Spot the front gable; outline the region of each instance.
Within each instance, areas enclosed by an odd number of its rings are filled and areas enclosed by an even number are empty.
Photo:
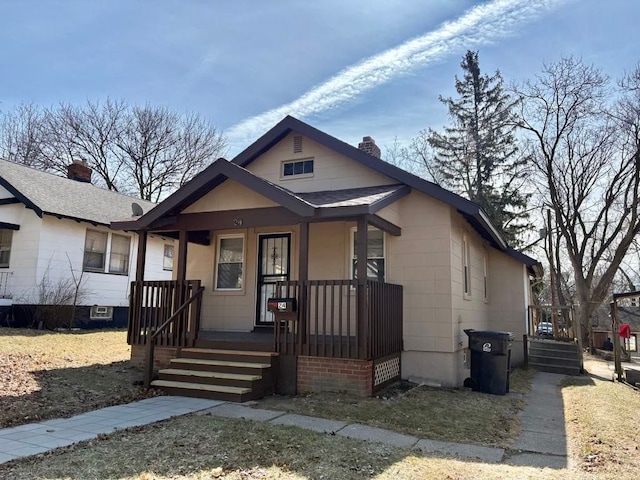
[[[245,168],[257,176],[296,193],[340,190],[394,184],[398,182],[350,158],[295,131],[290,131],[287,135],[256,158]],[[313,173],[289,176],[283,176],[283,164],[304,160],[313,160]]]
[[[265,208],[279,206],[277,203],[265,197],[235,180],[228,179],[182,211],[184,214],[193,213],[219,211],[244,209]]]

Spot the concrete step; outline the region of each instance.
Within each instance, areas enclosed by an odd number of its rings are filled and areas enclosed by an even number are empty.
[[[234,373],[250,375],[261,375],[264,370],[271,368],[271,363],[265,363],[241,362],[235,361],[213,360],[193,358],[174,358],[170,363],[172,368],[206,371],[224,373]]]
[[[152,387],[160,388],[167,393],[171,395],[180,395],[226,401],[243,402],[253,399],[253,393],[251,388],[234,387],[228,386],[213,385],[165,380],[154,380],[151,384]]]
[[[277,358],[279,354],[275,352],[251,351],[232,350],[220,349],[194,348],[181,349],[180,358],[195,358],[211,360],[232,361],[258,363],[272,363],[273,359]]]
[[[216,372],[196,370],[174,369],[164,369],[159,371],[159,379],[166,380],[193,383],[250,388],[256,388],[261,385],[263,378],[261,375],[252,375]]]

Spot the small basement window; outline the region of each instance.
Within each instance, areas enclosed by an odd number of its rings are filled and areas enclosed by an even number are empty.
[[[312,175],[314,172],[314,159],[306,159],[304,160],[287,162],[283,162],[282,177],[287,177],[305,175]]]
[[[111,320],[113,317],[113,307],[107,306],[92,306],[90,312],[90,320]]]

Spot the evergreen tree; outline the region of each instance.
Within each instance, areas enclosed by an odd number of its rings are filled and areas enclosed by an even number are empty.
[[[529,227],[526,209],[527,195],[522,192],[522,182],[524,175],[525,159],[520,157],[514,133],[516,123],[514,110],[516,103],[503,88],[503,80],[499,70],[491,77],[481,74],[478,59],[478,52],[468,51],[464,57],[461,66],[464,73],[462,79],[456,78],[455,86],[459,97],[453,98],[440,97],[440,101],[448,107],[451,124],[439,132],[429,129],[426,139],[434,152],[431,167],[442,185],[480,205],[492,222],[510,245],[519,245],[518,235]]]

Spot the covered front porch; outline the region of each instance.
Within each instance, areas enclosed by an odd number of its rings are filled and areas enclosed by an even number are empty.
[[[400,356],[403,345],[403,287],[385,281],[384,239],[401,236],[401,228],[376,213],[408,192],[406,188],[392,185],[331,193],[331,199],[314,193],[307,196],[273,193],[271,185],[260,193],[278,199],[280,206],[210,211],[167,212],[147,224],[132,222],[139,236],[136,277],[131,286],[128,333],[133,358],[143,359],[147,373],[145,382],[148,386],[154,378],[154,368],[170,365],[173,357],[194,355],[193,350],[263,352],[271,353],[276,389],[284,393],[313,390],[355,390],[367,395],[400,377]],[[144,278],[145,248],[149,235],[159,235],[179,239],[173,267],[174,281],[159,281]],[[293,307],[291,312],[272,312],[267,305],[269,298],[290,299]],[[252,189],[261,190],[263,182],[258,182]]]

